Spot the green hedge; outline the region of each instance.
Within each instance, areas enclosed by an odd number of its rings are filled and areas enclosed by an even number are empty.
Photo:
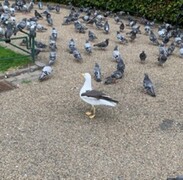
[[[52,2],[54,2],[64,4],[68,4],[70,1],[73,5],[78,6],[91,6],[96,7],[100,9],[116,11],[124,11],[141,16],[145,15],[144,16],[150,19],[155,19],[159,21],[163,21],[167,22],[176,23],[177,17],[181,12],[183,15],[183,10],[180,9],[181,5],[183,5],[183,0],[107,0],[109,1],[103,0],[56,0],[52,0]],[[183,22],[183,18],[181,18],[181,25]]]

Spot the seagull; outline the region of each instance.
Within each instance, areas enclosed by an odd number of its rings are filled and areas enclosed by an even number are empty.
[[[109,41],[108,37],[106,40],[99,43],[92,45],[95,46],[96,46],[102,49],[104,49],[108,46],[109,42]]]
[[[156,96],[152,82],[149,77],[148,74],[145,73],[144,75],[143,86],[146,91],[146,93],[153,97],[155,97]]]
[[[39,81],[42,81],[47,79],[51,77],[52,71],[52,67],[50,66],[44,66],[41,73],[39,77]]]
[[[117,105],[118,101],[113,99],[104,93],[100,91],[94,90],[92,89],[91,80],[91,75],[88,73],[84,73],[83,75],[85,79],[85,80],[84,84],[80,91],[80,98],[84,101],[92,106],[90,111],[87,111],[86,114],[90,119],[93,119],[95,117],[96,113],[95,106],[98,105],[102,105],[111,106],[113,107]]]

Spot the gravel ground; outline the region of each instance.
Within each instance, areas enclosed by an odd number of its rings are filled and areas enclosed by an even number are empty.
[[[158,51],[157,47],[150,44],[147,36],[142,33],[134,42],[127,45],[119,45],[116,40],[115,35],[119,25],[115,24],[113,19],[108,19],[111,26],[111,33],[107,35],[91,26],[87,27],[97,34],[98,38],[95,42],[99,42],[108,37],[110,38],[109,45],[105,51],[94,49],[92,56],[85,54],[83,46],[88,34],[76,34],[73,25],[67,26],[61,26],[64,16],[68,14],[68,10],[62,8],[61,14],[52,13],[54,25],[59,32],[57,44],[58,48],[57,62],[54,66],[53,77],[45,82],[40,83],[37,79],[28,83],[21,83],[18,88],[0,94],[1,101],[0,126],[0,179],[5,180],[42,180],[80,179],[145,180],[164,180],[168,177],[183,174],[183,113],[182,109],[183,105],[183,85],[182,81],[183,73],[183,61],[178,55],[178,47],[175,52],[165,64],[163,68],[156,65]],[[93,73],[93,69],[95,62],[99,63],[102,69],[103,79],[109,75],[116,69],[116,63],[111,61],[113,47],[118,44],[126,65],[125,77],[112,85],[106,85],[93,81],[93,87],[103,91],[110,95],[115,99],[119,99],[119,104],[114,108],[100,106],[97,109],[96,119],[91,120],[85,115],[85,111],[90,107],[79,98],[79,93],[80,89],[83,84],[83,78],[80,73],[86,72]],[[147,95],[142,92],[142,83],[145,72],[148,73],[155,86],[157,97],[154,98]],[[68,41],[72,38],[75,40],[80,51],[83,57],[83,63],[79,63],[75,62],[72,55],[68,53],[67,48]],[[48,37],[51,33],[51,29],[44,20],[39,21],[50,29],[44,33],[37,33],[37,39],[48,44]],[[146,65],[139,63],[139,53],[144,49],[148,56]],[[39,55],[43,62],[48,61],[48,53],[45,52]],[[24,14],[17,13],[16,17],[31,16],[31,14],[22,15]],[[124,34],[130,30],[126,27]]]

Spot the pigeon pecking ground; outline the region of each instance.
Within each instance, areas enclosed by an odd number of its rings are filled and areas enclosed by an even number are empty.
[[[53,26],[58,30],[57,44],[57,56],[53,68],[53,74],[51,78],[43,82],[36,80],[29,83],[21,83],[17,89],[1,93],[0,136],[0,179],[49,179],[53,180],[66,179],[122,179],[127,180],[136,179],[140,180],[151,179],[163,180],[183,173],[183,140],[183,110],[183,85],[182,81],[183,73],[183,59],[179,57],[179,50],[178,46],[162,67],[158,65],[159,48],[150,42],[149,38],[145,33],[143,25],[141,25],[141,31],[132,42],[121,44],[116,37],[116,32],[120,30],[113,18],[107,18],[110,26],[110,31],[107,35],[103,30],[99,30],[93,25],[87,25],[86,34],[76,32],[74,25],[61,25],[70,10],[62,8],[60,13],[52,12]],[[115,108],[105,107],[97,107],[97,117],[92,121],[84,114],[85,110],[90,107],[79,98],[79,91],[83,84],[81,73],[89,72],[92,76],[95,63],[101,64],[102,82],[96,82],[93,75],[93,87],[109,94],[120,102]],[[104,85],[105,78],[111,75],[116,69],[117,64],[112,57],[113,50],[117,44],[125,65],[125,70],[122,79],[118,79],[115,84]],[[83,46],[88,38],[88,30],[94,32],[97,37],[91,44],[100,43],[109,37],[109,45],[104,49],[93,47],[92,53],[88,54]],[[148,73],[153,82],[157,97],[152,97],[144,93],[143,84],[144,73]],[[42,32],[37,32],[36,40],[49,44],[49,37],[51,33],[51,28],[45,18],[38,21],[49,30]],[[82,62],[77,62],[68,49],[68,43],[73,38],[82,57]],[[44,64],[49,62],[49,52],[41,52],[38,56]],[[147,56],[145,64],[140,63],[139,55],[142,51],[146,52]],[[33,17],[34,11],[26,14],[16,13],[17,20],[23,17]],[[126,33],[130,32],[130,28],[126,26],[121,33],[128,39]],[[163,128],[163,122],[171,121],[171,126]],[[122,19],[127,25],[128,21]]]

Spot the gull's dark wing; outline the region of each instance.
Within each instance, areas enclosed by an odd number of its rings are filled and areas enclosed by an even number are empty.
[[[90,90],[92,91],[86,91],[86,92],[81,94],[81,96],[83,96],[92,97],[97,99],[101,99],[113,102],[118,103],[118,101],[114,100],[108,96],[104,93],[100,91],[94,90]]]

